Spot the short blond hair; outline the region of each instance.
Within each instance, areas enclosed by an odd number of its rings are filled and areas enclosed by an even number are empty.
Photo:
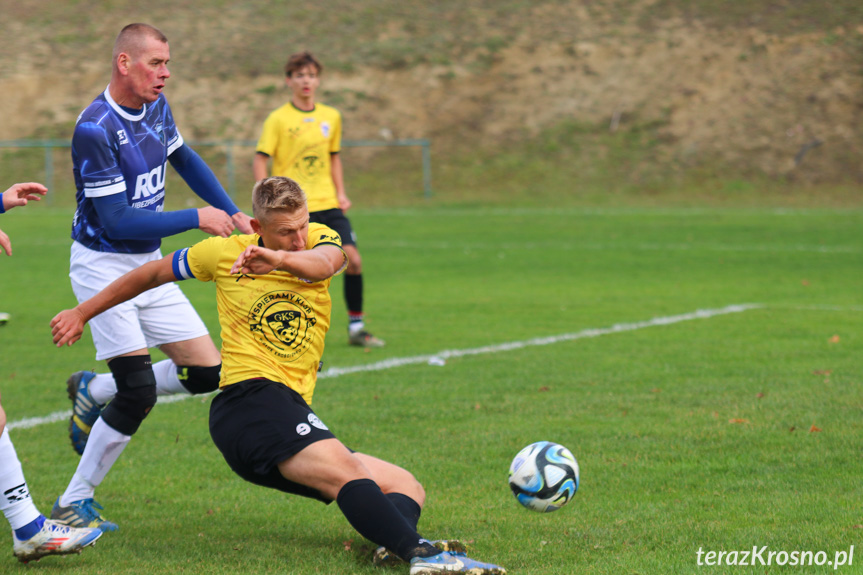
[[[284,211],[292,213],[306,206],[306,195],[297,182],[287,177],[273,176],[258,181],[253,188],[252,197],[252,208],[255,219],[266,222],[271,212],[276,211]]]

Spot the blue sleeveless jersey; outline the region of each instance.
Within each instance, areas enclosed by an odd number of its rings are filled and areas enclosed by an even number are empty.
[[[145,105],[141,111],[133,111],[118,105],[106,89],[82,112],[77,121],[72,140],[73,171],[76,187],[77,210],[74,217],[71,237],[88,248],[96,251],[120,253],[147,253],[157,250],[161,243],[161,239],[132,240],[115,240],[108,237],[92,202],[92,198],[124,193],[130,207],[158,212],[164,210],[165,178],[168,156],[183,145],[183,140],[174,122],[170,108],[162,93],[155,102]]]

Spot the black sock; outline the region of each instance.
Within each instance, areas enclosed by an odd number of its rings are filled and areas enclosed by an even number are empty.
[[[352,480],[344,485],[337,496],[336,502],[348,521],[362,536],[376,544],[387,548],[406,561],[418,556],[427,557],[441,553],[416,532],[375,482],[369,479]]]
[[[411,498],[401,493],[390,493],[385,495],[390,500],[413,529],[416,530],[421,513],[421,508],[419,504]]]
[[[344,277],[344,294],[348,311],[360,315],[363,311],[363,277],[361,274],[355,275],[346,275]]]

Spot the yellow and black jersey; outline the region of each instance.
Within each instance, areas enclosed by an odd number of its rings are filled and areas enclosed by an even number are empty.
[[[258,234],[231,236],[227,238],[212,237],[173,254],[174,275],[179,280],[195,278],[201,281],[215,281],[217,289],[217,307],[221,329],[222,349],[221,388],[249,379],[262,378],[283,383],[297,392],[311,405],[319,363],[323,354],[325,337],[330,325],[331,299],[328,290],[331,278],[314,283],[279,270],[262,275],[230,274],[231,267],[246,247],[260,241]],[[306,249],[327,244],[341,246],[341,240],[337,233],[324,225],[311,223]]]
[[[273,161],[271,175],[288,177],[298,182],[307,196],[309,212],[316,212],[339,207],[331,172],[331,154],[340,152],[341,146],[342,121],[340,111],[318,102],[312,111],[302,111],[289,102],[272,112],[264,122],[262,134],[257,144],[256,151],[270,156]]]

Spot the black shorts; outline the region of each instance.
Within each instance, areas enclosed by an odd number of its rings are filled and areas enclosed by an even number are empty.
[[[230,385],[217,394],[211,403],[209,423],[211,437],[232,470],[245,480],[266,487],[319,500],[327,503],[332,502],[318,491],[286,479],[279,472],[278,465],[311,444],[335,436],[318,418],[299,394],[285,385],[261,378],[249,380]]]
[[[329,227],[338,233],[341,237],[342,245],[357,245],[356,236],[351,226],[350,222],[341,209],[335,208],[314,212],[310,212],[310,222],[323,224]]]

